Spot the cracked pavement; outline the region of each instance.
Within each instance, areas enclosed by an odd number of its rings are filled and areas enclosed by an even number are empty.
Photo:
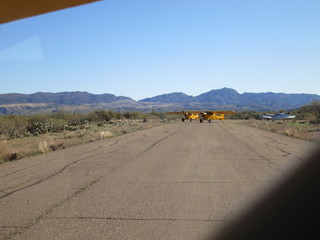
[[[314,144],[242,125],[234,121],[225,121],[208,124],[192,122],[166,124],[153,128],[125,135],[13,162],[0,165],[0,239],[159,239],[205,239],[207,235],[216,232],[226,223],[233,220],[238,213],[246,210],[291,171],[304,161],[304,154],[314,148]]]

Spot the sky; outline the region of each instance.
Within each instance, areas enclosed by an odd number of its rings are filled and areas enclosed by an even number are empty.
[[[84,91],[96,94],[110,93],[119,96],[126,96],[138,100],[167,93],[180,92],[195,96],[211,90],[226,87],[236,89],[239,93],[248,92],[271,92],[320,94],[320,0],[314,0],[144,0],[106,0],[94,3],[41,15],[0,25],[0,93],[19,93]]]

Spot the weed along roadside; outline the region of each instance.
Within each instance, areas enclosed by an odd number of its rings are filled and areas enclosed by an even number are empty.
[[[251,119],[249,120],[241,120],[239,123],[266,130],[267,131],[284,135],[291,137],[300,139],[313,142],[320,143],[320,125],[318,124],[311,124],[310,122],[302,120],[300,121],[280,121],[282,120],[276,121],[267,121],[265,120],[263,121]]]
[[[0,116],[0,164],[11,161],[22,159],[31,156],[67,148],[73,146],[113,137],[152,127],[157,126],[164,122],[161,116],[150,115],[133,112],[127,112],[122,114],[110,111],[94,111],[96,112],[80,114],[66,113],[46,114],[30,116]]]

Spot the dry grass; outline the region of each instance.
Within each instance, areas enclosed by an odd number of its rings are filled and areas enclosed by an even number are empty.
[[[100,140],[108,138],[113,137],[113,134],[109,131],[101,131],[103,132],[99,132],[98,135],[98,139]]]
[[[305,140],[320,143],[320,126],[318,125],[309,124],[308,122],[302,121],[276,121],[272,122],[272,121],[249,120],[247,121],[242,121],[242,123],[255,127],[276,133],[285,135],[287,136]]]
[[[48,153],[50,150],[49,145],[47,140],[40,140],[38,143],[38,149],[40,153]]]
[[[81,144],[85,144],[91,142],[125,134],[159,125],[161,121],[149,121],[145,123],[135,120],[119,120],[111,124],[105,124],[101,126],[97,126],[96,124],[87,125],[86,127],[55,133],[48,133],[37,136],[33,136],[11,139],[4,141],[0,141],[0,164],[5,162],[23,158],[34,155],[46,153],[62,149]]]
[[[6,140],[4,141],[0,141],[0,156],[3,156],[0,159],[0,163],[7,161],[10,161],[18,159],[18,155],[14,150],[9,147]]]

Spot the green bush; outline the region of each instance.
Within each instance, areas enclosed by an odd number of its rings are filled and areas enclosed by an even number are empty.
[[[35,135],[42,134],[49,132],[53,132],[54,128],[52,124],[48,122],[33,121],[28,125],[27,129],[29,132]]]
[[[144,119],[146,122],[149,115],[138,112],[127,112],[121,113],[109,110],[110,111],[101,110],[97,110],[92,112],[79,114],[67,112],[60,112],[49,114],[40,114],[29,116],[19,116],[15,115],[9,116],[0,116],[0,134],[4,136],[9,139],[18,137],[27,136],[31,134],[36,135],[43,134],[49,132],[60,132],[66,130],[75,130],[79,128],[84,129],[86,125],[92,122],[97,124],[101,126],[113,120],[124,118],[129,119]],[[159,115],[153,112],[153,116]],[[160,117],[163,114],[159,114]]]
[[[302,112],[307,112],[313,115],[315,119],[315,122],[320,122],[320,101],[314,101],[308,105],[306,105],[302,107],[301,107],[298,109]]]
[[[97,116],[98,120],[103,121],[107,121],[107,122],[111,120],[113,116],[112,111],[106,111],[98,110],[94,112]]]
[[[320,124],[320,119],[312,119],[314,120],[310,120],[309,123],[315,125]]]
[[[230,119],[242,119],[246,120],[253,119],[259,119],[259,115],[260,115],[262,114],[256,111],[242,111],[240,112],[236,112],[230,116]]]
[[[53,118],[49,120],[50,125],[51,123],[52,129],[49,129],[53,132],[60,132],[66,129],[69,125],[70,124],[66,121],[68,120],[62,119]]]
[[[4,116],[0,117],[0,134],[7,136],[5,137],[8,138],[12,138],[21,137],[25,135],[27,130],[28,121],[26,116],[20,116],[13,115],[9,116]]]
[[[134,112],[127,111],[126,113],[125,111],[122,115],[124,118],[129,119],[143,119],[145,116],[145,114],[138,112]]]
[[[96,111],[84,114],[82,117],[81,122],[84,123],[85,123],[85,121],[93,122],[110,121],[112,119],[113,115],[112,116],[112,111],[96,110]]]

